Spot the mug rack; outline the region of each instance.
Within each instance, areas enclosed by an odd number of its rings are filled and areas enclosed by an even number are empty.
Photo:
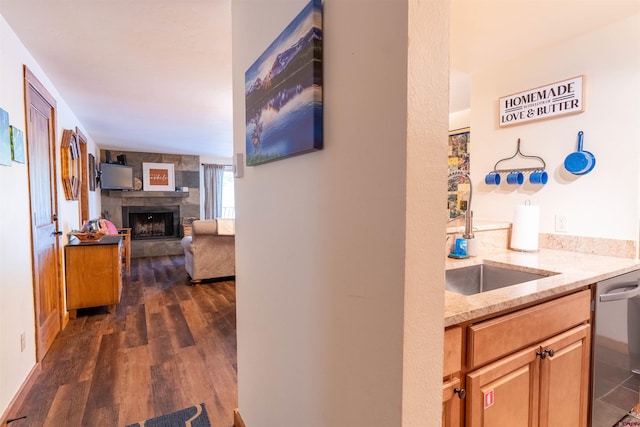
[[[524,174],[529,174],[529,181],[534,184],[546,184],[549,175],[545,172],[546,165],[545,161],[539,156],[525,155],[520,148],[521,141],[518,138],[516,151],[512,156],[499,160],[494,166],[494,170],[485,176],[485,183],[491,185],[499,185],[501,181],[500,174],[507,174],[507,183],[521,185],[524,181]],[[536,159],[541,165],[537,167],[511,168],[499,168],[500,163],[516,158],[517,157],[528,159]]]
[[[538,156],[526,155],[521,152],[520,147],[521,142],[519,137],[517,143],[517,149],[515,153],[510,157],[499,160],[494,166],[493,173],[508,173],[520,171],[521,172],[526,172],[543,171],[546,167],[546,163],[542,158]],[[515,158],[519,156],[522,158],[532,159],[536,159],[541,163],[541,167],[516,168],[504,169],[498,169],[498,165],[502,162],[504,162]]]

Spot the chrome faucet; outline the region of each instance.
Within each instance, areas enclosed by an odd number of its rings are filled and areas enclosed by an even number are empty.
[[[448,180],[451,180],[453,178],[465,177],[469,183],[469,196],[467,204],[467,208],[464,213],[465,221],[465,230],[462,238],[469,239],[474,238],[473,229],[473,212],[471,209],[472,196],[473,192],[472,182],[470,176],[467,172],[461,171],[456,171],[448,174]]]

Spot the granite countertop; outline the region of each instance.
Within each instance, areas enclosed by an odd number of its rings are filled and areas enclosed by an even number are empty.
[[[532,253],[519,252],[506,250],[461,260],[447,258],[446,268],[451,269],[480,263],[484,260],[490,263],[516,265],[528,270],[541,270],[560,273],[541,279],[473,295],[467,296],[445,291],[445,327],[465,322],[505,310],[566,293],[633,270],[640,269],[640,261],[633,259],[594,255],[560,250],[542,249],[538,252]]]

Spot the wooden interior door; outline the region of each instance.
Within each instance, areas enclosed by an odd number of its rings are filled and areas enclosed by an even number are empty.
[[[36,355],[38,361],[42,360],[62,327],[62,317],[63,297],[59,267],[60,263],[59,234],[57,227],[56,151],[55,124],[55,100],[29,70],[25,67],[26,131],[29,179],[32,238],[33,282],[34,287],[36,332]]]

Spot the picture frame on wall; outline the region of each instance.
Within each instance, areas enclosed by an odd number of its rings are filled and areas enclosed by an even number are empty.
[[[96,191],[97,172],[95,158],[94,154],[89,153],[88,156],[88,166],[87,164],[88,173],[89,191]]]
[[[470,127],[450,131],[448,135],[448,175],[458,172],[464,172],[469,173],[470,150]],[[447,204],[448,218],[452,219],[463,215],[466,210],[466,202],[463,196],[469,192],[469,184],[464,177],[457,178],[448,180],[448,195]]]
[[[323,145],[323,78],[322,74],[323,52],[322,8],[321,0],[311,0],[251,66],[245,73],[246,143],[246,166],[254,166],[322,149]]]
[[[175,185],[174,164],[170,163],[143,163],[143,187],[144,191],[175,191]]]
[[[7,111],[0,109],[0,165],[11,166],[11,141],[10,132],[9,115]]]
[[[24,132],[21,130],[13,126],[10,126],[11,152],[12,160],[18,163],[24,164],[26,160],[24,145]]]

